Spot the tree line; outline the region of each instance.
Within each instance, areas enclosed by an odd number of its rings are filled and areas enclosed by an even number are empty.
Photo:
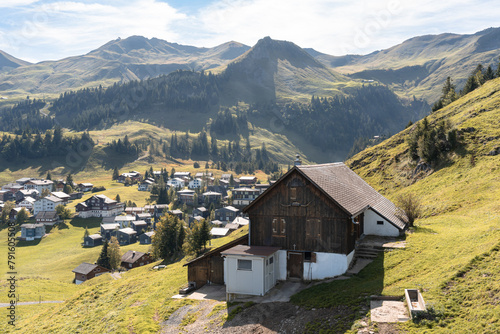
[[[4,131],[14,133],[19,135],[26,131],[30,132],[35,131],[44,131],[48,129],[52,129],[55,125],[55,121],[52,118],[41,113],[40,110],[45,107],[46,102],[42,100],[32,99],[27,99],[10,108],[3,108],[0,112],[0,131]]]
[[[15,161],[19,159],[33,159],[51,157],[57,157],[66,155],[70,152],[78,152],[83,150],[87,151],[93,149],[94,143],[88,132],[84,132],[79,136],[64,135],[62,130],[58,125],[52,130],[47,130],[43,135],[40,131],[32,132],[26,130],[20,135],[3,135],[0,141],[0,156],[9,161]]]

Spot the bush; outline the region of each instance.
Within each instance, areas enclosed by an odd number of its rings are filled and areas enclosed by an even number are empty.
[[[93,193],[103,191],[104,191],[107,189],[103,186],[96,186],[98,187],[93,187],[91,191]]]

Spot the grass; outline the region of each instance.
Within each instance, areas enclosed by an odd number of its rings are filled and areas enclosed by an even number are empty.
[[[409,323],[400,325],[401,331],[411,333],[496,333],[500,331],[500,324],[498,320],[500,294],[499,273],[500,207],[500,156],[488,156],[493,147],[500,147],[500,108],[500,95],[497,90],[500,80],[496,80],[428,117],[431,124],[446,117],[456,129],[475,128],[472,133],[464,132],[461,141],[463,145],[459,151],[451,155],[448,161],[436,167],[432,173],[422,178],[411,178],[412,165],[406,157],[407,144],[405,140],[411,129],[406,130],[382,143],[355,156],[348,162],[355,171],[389,198],[396,198],[398,194],[413,193],[419,197],[424,207],[424,215],[406,237],[407,247],[384,253],[357,275],[346,281],[335,281],[305,290],[292,297],[292,302],[309,308],[318,307],[338,307],[345,304],[353,310],[368,305],[368,295],[403,295],[405,288],[417,288],[421,290],[425,300],[432,310],[430,319],[424,319],[417,324]],[[471,155],[475,155],[475,163],[471,163]],[[311,324],[313,329],[318,324]]]

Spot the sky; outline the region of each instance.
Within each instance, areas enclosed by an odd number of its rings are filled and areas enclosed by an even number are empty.
[[[67,0],[0,0],[0,49],[18,58],[32,62],[55,60],[87,53],[114,39],[138,35],[150,38],[154,37],[181,44],[202,47],[213,47],[229,41],[236,41],[251,46],[267,35],[274,39],[291,41],[303,48],[312,48],[331,55],[364,54],[391,47],[415,36],[445,33],[471,34],[487,28],[500,26],[500,0],[413,0],[204,0]]]

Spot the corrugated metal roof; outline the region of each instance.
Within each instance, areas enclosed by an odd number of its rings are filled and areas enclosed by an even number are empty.
[[[271,255],[282,248],[277,247],[257,246],[238,245],[226,250],[221,252],[221,255],[242,255],[262,257],[266,257]]]

